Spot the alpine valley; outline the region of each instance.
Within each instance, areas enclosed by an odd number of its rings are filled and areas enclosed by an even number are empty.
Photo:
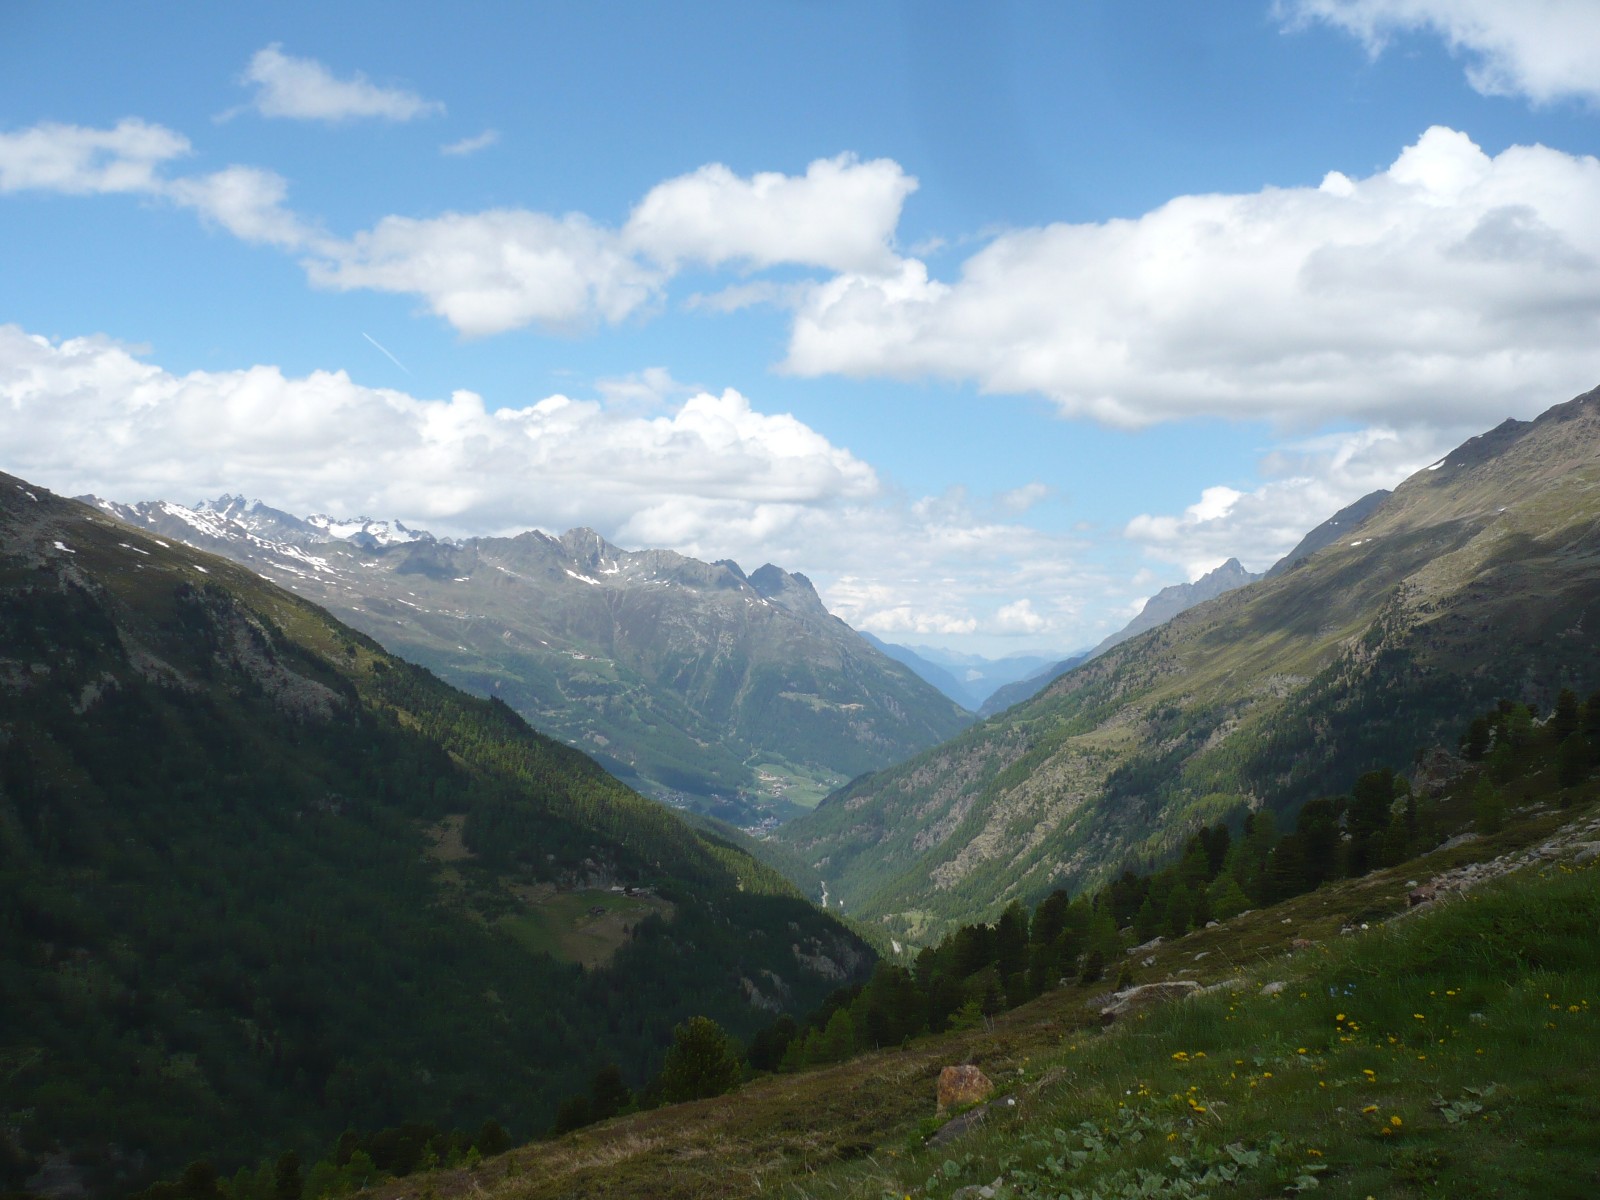
[[[547,1130],[558,1104],[609,1065],[626,1087],[643,1087],[660,1064],[674,1024],[702,1014],[744,1039],[784,1010],[801,1016],[870,968],[873,951],[731,842],[691,828],[675,812],[628,789],[582,754],[535,732],[504,703],[467,696],[254,572],[8,476],[0,477],[0,1015],[0,1188],[114,1196],[182,1167],[200,1146],[213,1162],[236,1165],[288,1146],[314,1150],[350,1126],[371,1131],[413,1120],[487,1131],[485,1149]]]
[[[827,612],[807,578],[767,564],[747,575],[730,560],[708,564],[665,550],[624,551],[584,528],[553,537],[534,531],[515,537],[443,541],[396,523],[295,516],[228,495],[193,507],[158,501],[129,506],[84,497],[109,514],[161,536],[232,558],[322,606],[388,648],[470,692],[503,700],[539,730],[586,751],[619,778],[659,798],[759,831],[811,807],[824,794],[863,772],[893,765],[954,735],[972,719],[963,708]]]
[[[1107,650],[1058,678],[1046,690],[904,764],[853,782],[776,836],[819,872],[855,918],[872,921],[898,939],[921,943],[963,922],[994,918],[1010,901],[1037,902],[1057,887],[1077,891],[1171,857],[1199,828],[1265,808],[1288,818],[1311,798],[1347,791],[1357,775],[1377,764],[1407,768],[1417,747],[1452,745],[1465,719],[1506,696],[1548,707],[1564,685],[1588,694],[1600,675],[1600,389],[1550,409],[1531,423],[1511,420],[1469,441],[1394,489],[1354,504],[1320,527],[1265,578],[1235,587]]]

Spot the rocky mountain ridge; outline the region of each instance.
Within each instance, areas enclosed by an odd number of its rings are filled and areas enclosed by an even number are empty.
[[[626,551],[582,527],[556,537],[535,530],[510,538],[439,539],[396,523],[295,516],[226,495],[191,508],[160,500],[133,505],[91,500],[101,510],[130,524],[233,559],[323,606],[389,648],[476,694],[499,697],[539,728],[594,756],[615,774],[650,794],[758,831],[773,826],[857,774],[891,764],[960,730],[970,719],[961,708],[829,614],[807,578],[767,563],[748,575],[733,561],[706,563],[666,550]]]
[[[1547,705],[1549,688],[1569,684],[1587,695],[1600,675],[1600,394],[1598,389],[1525,422],[1507,421],[1367,504],[1363,515],[1325,526],[1323,544],[1277,573],[1189,609],[1067,673],[1038,696],[893,769],[856,781],[779,836],[818,869],[851,913],[910,939],[995,913],[1010,899],[1036,900],[1054,886],[1088,886],[1132,863],[1156,861],[1200,825],[1266,807],[1288,815],[1309,798],[1349,787],[1354,764],[1397,760],[1455,730],[1465,717],[1505,696]]]

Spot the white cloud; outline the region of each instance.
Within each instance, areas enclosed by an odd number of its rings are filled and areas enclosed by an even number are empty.
[[[313,284],[342,290],[367,289],[421,296],[431,311],[468,336],[487,336],[530,325],[566,332],[601,322],[616,323],[659,301],[671,276],[687,262],[713,267],[732,261],[758,267],[780,263],[858,269],[895,261],[888,245],[904,197],[916,184],[886,160],[862,163],[845,157],[814,162],[803,177],[761,173],[745,181],[717,164],[653,187],[621,230],[608,228],[579,213],[558,217],[520,209],[448,214],[426,220],[392,215],[344,243],[324,243],[306,268]]]
[[[1192,581],[1231,557],[1238,557],[1247,569],[1261,572],[1291,550],[1305,534],[1342,508],[1372,491],[1393,486],[1439,457],[1477,430],[1471,428],[1398,430],[1376,427],[1353,432],[1330,434],[1290,444],[1267,454],[1259,466],[1267,482],[1247,492],[1222,485],[1204,488],[1200,498],[1180,514],[1142,514],[1130,520],[1123,533],[1156,560],[1180,565]]]
[[[303,221],[285,206],[287,183],[275,173],[252,167],[234,165],[204,176],[180,178],[164,185],[159,193],[174,202],[194,209],[207,219],[244,241],[269,244],[285,249],[299,249],[315,237]]]
[[[359,72],[349,79],[338,79],[327,67],[313,59],[296,57],[284,53],[276,42],[255,53],[241,81],[256,88],[250,105],[263,116],[335,122],[357,118],[379,118],[401,122],[443,111],[444,105],[403,89],[381,87],[371,83]]]
[[[109,130],[47,123],[0,136],[0,191],[43,190],[67,193],[125,192],[155,196],[188,208],[241,239],[306,253],[304,267],[313,285],[338,290],[364,289],[421,297],[428,309],[467,336],[486,336],[532,325],[559,332],[618,322],[661,301],[668,281],[684,265],[762,267],[787,264],[831,270],[867,271],[896,266],[891,244],[903,200],[917,185],[890,160],[859,162],[848,156],[813,162],[802,177],[760,172],[746,180],[715,164],[658,185],[645,196],[622,229],[605,226],[579,213],[558,216],[516,208],[419,218],[391,215],[346,240],[328,237],[287,206],[288,183],[272,171],[237,164],[205,175],[165,178],[158,169],[193,150],[186,137],[131,117]],[[288,58],[271,46],[255,59],[265,78],[302,87],[301,115],[357,112],[355,96],[377,113],[388,94],[367,84],[334,82],[318,64]],[[703,305],[730,309],[759,300],[793,303],[804,297],[798,286],[760,283],[760,297],[711,296]],[[444,148],[447,153],[467,153],[493,140],[493,131]],[[288,93],[270,92],[274,106],[289,105]]]
[[[171,130],[129,117],[108,130],[45,122],[12,134],[0,134],[0,192],[34,190],[72,194],[121,193],[151,196],[191,209],[243,240],[297,249],[313,239],[311,230],[283,205],[288,191],[284,179],[272,172],[237,164],[209,174],[168,179],[159,174],[160,166],[193,152],[189,140]]]
[[[812,576],[832,609],[855,625],[880,632],[1066,641],[1082,617],[1081,593],[1106,581],[1076,560],[1082,542],[979,516],[961,492],[909,501],[884,485],[873,468],[790,415],[763,413],[736,391],[689,393],[661,371],[648,371],[622,387],[621,404],[556,396],[493,411],[473,392],[434,401],[359,384],[340,371],[290,378],[273,366],[175,375],[102,336],[53,341],[0,325],[0,435],[5,469],[66,494],[90,492],[121,500],[164,498],[188,502],[225,492],[244,492],[291,511],[391,517],[443,534],[479,534],[590,525],[625,546],[667,546],[703,559],[733,558],[751,568],[769,560]],[[655,413],[639,413],[638,388],[655,390]]]
[[[1000,235],[966,261],[954,283],[931,279],[923,263],[907,259],[891,274],[845,273],[816,286],[796,314],[786,368],[799,374],[944,378],[975,383],[988,392],[1044,394],[1066,413],[1127,426],[1200,415],[1264,417],[1306,427],[1336,418],[1403,423],[1495,421],[1533,396],[1573,394],[1600,378],[1600,161],[1540,147],[1512,147],[1491,158],[1461,133],[1435,126],[1383,171],[1359,180],[1332,171],[1319,187],[1268,188],[1253,194],[1182,196],[1137,219],[1025,229]]]
[[[494,210],[470,214],[448,213],[430,220],[391,216],[346,242],[324,246],[323,257],[307,262],[308,276],[315,285],[343,290],[366,289],[422,296],[430,310],[468,336],[485,336],[533,324],[558,331],[579,328],[596,320],[619,321],[658,296],[665,274],[625,251],[614,233],[577,213],[558,218],[524,210]]]
[[[46,122],[12,133],[0,133],[0,192],[42,190],[73,194],[155,192],[163,186],[156,173],[160,165],[193,152],[189,140],[169,129],[135,118],[125,118],[109,130]]]
[[[459,390],[448,400],[422,400],[397,391],[364,387],[338,371],[288,379],[273,366],[173,376],[105,338],[80,338],[56,343],[0,326],[0,404],[10,467],[59,490],[103,492],[119,498],[193,498],[214,490],[251,491],[304,511],[376,511],[453,530],[482,530],[587,519],[617,528],[651,505],[726,501],[746,505],[829,505],[870,499],[880,486],[872,469],[789,415],[759,413],[737,392],[695,395],[655,419],[613,413],[600,403],[553,396],[524,407],[488,411],[480,396]]]
[[[1485,95],[1523,96],[1539,104],[1572,97],[1600,103],[1600,7],[1591,0],[1283,0],[1277,11],[1298,25],[1319,21],[1358,37],[1373,55],[1380,53],[1395,33],[1429,31],[1445,40],[1452,52],[1468,57],[1467,77],[1474,88]]]
[[[1033,610],[1031,599],[1024,598],[1000,607],[995,614],[994,624],[996,631],[1032,634],[1043,632],[1048,626],[1048,621]]]
[[[999,504],[1005,510],[1019,514],[1028,511],[1049,497],[1053,489],[1041,482],[1035,481],[1001,493],[997,499]]]
[[[803,177],[765,171],[743,179],[721,164],[708,164],[691,173],[656,185],[633,210],[623,234],[629,245],[672,268],[687,260],[715,267],[731,261],[758,268],[791,262],[838,271],[878,271],[892,268],[896,260],[891,247],[903,203],[918,183],[890,159],[859,162],[851,154],[812,162]]]
[[[439,150],[443,155],[454,156],[468,156],[495,145],[500,139],[500,134],[495,129],[487,129],[479,134],[467,137],[455,142],[442,145]]]

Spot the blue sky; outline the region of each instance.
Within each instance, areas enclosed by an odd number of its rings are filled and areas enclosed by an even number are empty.
[[[185,500],[240,490],[287,509],[394,517],[453,535],[589,524],[618,541],[807,571],[836,613],[884,638],[991,653],[1085,646],[1124,622],[1146,594],[1236,556],[1260,570],[1337,506],[1426,464],[1467,435],[1600,384],[1600,7],[1589,0],[1289,0],[1282,3],[852,4],[814,1],[763,5],[0,5],[0,467],[64,492]]]

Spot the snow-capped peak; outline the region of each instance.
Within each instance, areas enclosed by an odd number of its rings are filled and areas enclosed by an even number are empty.
[[[375,520],[365,517],[336,519],[323,514],[306,517],[306,524],[324,532],[329,538],[362,542],[369,540],[380,547],[434,539],[425,531],[410,529],[400,521]]]

